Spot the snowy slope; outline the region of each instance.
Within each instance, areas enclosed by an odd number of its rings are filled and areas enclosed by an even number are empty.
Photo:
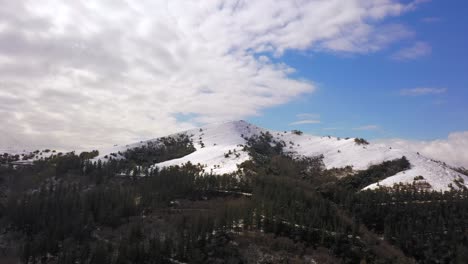
[[[380,186],[391,186],[395,183],[413,183],[415,177],[420,175],[436,190],[447,190],[449,184],[461,177],[468,188],[468,177],[453,170],[448,166],[407,150],[401,149],[394,149],[384,144],[357,145],[353,139],[341,139],[333,137],[323,137],[304,134],[300,135],[290,132],[269,131],[275,139],[286,143],[285,151],[290,152],[294,155],[315,156],[323,154],[325,166],[329,168],[337,168],[352,166],[354,170],[363,170],[372,165],[406,156],[412,165],[411,169],[397,174],[380,182]],[[268,131],[243,121],[235,121],[211,125],[201,128],[181,132],[190,136],[196,148],[196,151],[184,157],[160,163],[154,166],[162,167],[182,164],[188,162],[205,165],[205,171],[220,174],[237,171],[237,165],[249,159],[248,154],[242,150],[242,145],[246,143],[244,137],[248,137]],[[103,159],[111,153],[123,152],[127,149],[137,147],[147,143],[146,141],[129,145],[111,147],[113,148],[99,150],[101,154],[97,159]],[[225,155],[230,150],[238,155],[231,154],[227,159]],[[376,183],[365,188],[377,188]]]
[[[379,183],[380,186],[392,186],[396,183],[402,183],[409,184],[413,183],[416,176],[423,176],[425,181],[429,183],[434,190],[448,190],[449,184],[455,185],[453,181],[459,178],[463,179],[468,188],[468,177],[453,170],[448,166],[440,162],[434,161],[417,153],[402,149],[395,149],[383,144],[372,144],[364,146],[355,144],[354,139],[347,139],[349,140],[334,138],[309,136],[307,135],[298,136],[290,133],[287,137],[293,142],[297,142],[300,146],[293,146],[293,150],[300,155],[311,156],[320,154],[324,154],[324,162],[327,168],[351,166],[356,170],[366,170],[369,166],[379,164],[385,161],[396,159],[405,156],[411,164],[411,169],[399,173],[393,176],[387,178]],[[376,183],[365,188],[373,189],[378,187]],[[302,136],[302,139],[297,138]]]
[[[63,153],[67,152],[65,151],[47,149],[37,149],[33,151],[29,150],[21,149],[23,150],[10,148],[6,149],[0,149],[0,155],[2,155],[6,153],[11,156],[19,155],[19,160],[12,163],[17,164],[24,164],[26,165],[31,164],[35,161],[49,158],[52,156],[56,155],[61,152]]]
[[[242,150],[242,144],[245,144],[245,139],[242,137],[249,137],[258,134],[265,130],[250,124],[244,121],[236,121],[209,125],[204,127],[186,131],[170,135],[168,137],[184,134],[188,135],[191,139],[196,149],[196,151],[184,157],[156,164],[154,166],[165,167],[175,165],[180,165],[189,162],[206,166],[204,171],[218,174],[222,174],[237,171],[237,165],[249,159],[249,154]],[[153,139],[148,141],[144,141],[128,145],[116,146],[104,149],[99,149],[100,154],[95,160],[101,159],[104,160],[112,153],[124,152],[128,149],[139,147],[146,144],[150,141],[157,141],[157,139]],[[224,155],[230,151],[234,153],[228,159]],[[117,158],[123,158],[119,154]],[[239,156],[234,155],[235,151]]]
[[[215,124],[201,128],[184,132],[192,137],[195,147],[198,150],[182,158],[168,161],[156,164],[161,167],[181,164],[189,161],[194,164],[198,164],[206,165],[205,171],[220,174],[233,172],[237,170],[237,165],[249,159],[248,153],[242,150],[245,143],[244,137],[250,137],[254,135],[259,134],[264,130],[260,128],[243,121],[230,122],[219,124]],[[230,151],[233,153],[227,158],[224,155]],[[238,158],[234,153],[238,153]],[[203,143],[203,148],[201,143]]]

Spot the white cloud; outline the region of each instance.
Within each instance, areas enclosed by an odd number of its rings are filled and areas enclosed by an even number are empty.
[[[381,128],[377,125],[367,125],[365,126],[364,126],[353,128],[353,130],[359,130],[364,131],[377,130]]]
[[[448,138],[430,141],[414,141],[399,139],[380,140],[382,142],[391,145],[392,147],[405,148],[437,160],[445,162],[453,166],[468,168],[468,152],[466,151],[468,148],[468,130],[463,132],[456,132],[449,134]]]
[[[403,4],[395,0],[274,1],[270,0],[246,1],[216,0],[212,1],[152,0],[126,1],[72,1],[50,0],[38,1],[3,1],[0,10],[0,112],[2,145],[47,145],[68,146],[113,144],[148,138],[190,127],[194,124],[229,119],[237,119],[258,114],[262,109],[284,103],[315,90],[313,83],[289,77],[295,70],[285,64],[273,62],[259,53],[280,57],[287,50],[306,50],[359,53],[376,51],[409,34],[409,30],[401,25],[386,24],[385,19],[412,10],[417,3]],[[193,120],[185,121],[177,120],[177,114],[194,116]]]
[[[412,45],[412,46],[404,48],[398,51],[392,55],[392,58],[396,60],[404,61],[416,59],[431,54],[432,50],[431,46],[427,43],[423,42],[417,42]]]
[[[320,120],[299,120],[301,121],[296,121],[289,124],[289,125],[294,126],[292,125],[297,125],[312,124],[317,124],[321,123]]]
[[[320,114],[310,113],[301,113],[296,115],[297,119],[303,120],[304,119],[318,119],[320,118]]]
[[[301,114],[297,114],[296,117],[299,120],[294,122],[289,123],[290,126],[300,125],[311,124],[319,124],[321,123],[319,114],[311,113],[299,113]]]
[[[405,96],[416,96],[431,95],[442,94],[447,92],[447,89],[445,88],[414,88],[412,89],[404,89],[400,91],[400,95]]]

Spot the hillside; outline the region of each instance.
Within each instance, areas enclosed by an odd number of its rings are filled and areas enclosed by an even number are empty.
[[[196,150],[189,154],[180,158],[168,160],[153,165],[159,167],[166,167],[174,165],[180,165],[188,162],[204,165],[206,173],[220,174],[229,173],[237,171],[238,165],[249,159],[249,155],[244,149],[246,139],[254,135],[258,135],[262,132],[268,132],[272,134],[275,140],[285,142],[285,151],[294,156],[305,156],[310,157],[324,155],[323,163],[327,169],[340,168],[351,166],[356,171],[368,169],[371,165],[376,165],[405,156],[411,164],[411,168],[374,184],[367,186],[366,189],[373,189],[379,186],[392,186],[396,183],[410,184],[415,182],[415,177],[419,177],[419,182],[429,183],[433,190],[448,190],[450,185],[458,188],[455,182],[468,187],[468,177],[453,170],[446,164],[432,160],[417,153],[403,149],[398,149],[382,144],[357,144],[354,138],[323,137],[297,133],[293,131],[272,131],[255,126],[244,121],[235,121],[211,125],[167,136],[174,137],[181,135],[187,135],[191,140]],[[98,150],[100,154],[95,160],[101,159],[105,160],[111,157],[112,152],[116,158],[123,158],[122,154],[127,150],[147,145],[149,143],[158,141],[158,139]]]
[[[414,153],[368,142],[363,139],[343,139],[305,135],[299,131],[283,132],[269,131],[241,121],[208,126],[142,142],[92,151],[62,153],[55,150],[41,150],[0,156],[0,256],[0,263],[109,263],[399,263],[462,263],[468,256],[467,234],[468,202],[468,188],[463,188],[465,178],[444,165]],[[395,186],[391,188],[376,188],[376,183],[389,185],[400,181],[414,184]],[[429,191],[429,183],[433,189],[447,192]]]

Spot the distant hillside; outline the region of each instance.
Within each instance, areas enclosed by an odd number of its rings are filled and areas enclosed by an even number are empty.
[[[414,152],[402,149],[396,149],[383,144],[372,144],[362,139],[307,135],[299,131],[271,131],[254,125],[244,121],[235,121],[211,125],[170,135],[167,137],[177,137],[181,135],[185,135],[190,138],[195,150],[184,156],[161,162],[155,163],[153,167],[163,167],[183,164],[188,162],[205,165],[205,172],[217,174],[231,173],[237,171],[240,164],[250,158],[244,147],[248,138],[261,133],[269,132],[278,141],[285,143],[285,152],[296,157],[312,157],[320,155],[324,156],[323,161],[326,169],[352,167],[353,171],[366,170],[371,166],[380,164],[384,162],[405,157],[410,161],[411,168],[388,177],[364,188],[371,189],[381,186],[386,186],[390,187],[397,183],[410,184],[423,182],[426,186],[434,190],[447,190],[451,187],[458,188],[462,185],[468,187],[468,177],[454,170],[449,166],[441,162],[436,161]],[[111,158],[125,158],[123,154],[128,150],[138,148],[159,141],[154,139],[137,143],[98,150],[100,154],[95,160],[105,160]]]

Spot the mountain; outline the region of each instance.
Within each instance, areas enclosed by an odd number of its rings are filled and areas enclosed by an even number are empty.
[[[189,154],[182,157],[154,164],[155,167],[166,167],[174,165],[180,165],[188,162],[205,165],[205,172],[216,174],[232,173],[238,170],[238,165],[251,158],[244,147],[248,138],[263,133],[269,132],[276,141],[285,143],[284,149],[288,154],[299,157],[303,156],[310,157],[322,155],[324,164],[327,169],[340,168],[351,166],[354,171],[367,170],[370,166],[380,164],[387,161],[406,157],[411,164],[411,168],[366,187],[365,189],[374,189],[381,185],[390,187],[397,183],[411,184],[416,182],[429,184],[431,189],[443,191],[449,190],[451,186],[458,188],[462,185],[468,188],[468,177],[452,169],[449,165],[429,158],[409,150],[393,148],[387,145],[363,142],[363,144],[357,143],[355,138],[340,138],[325,136],[318,136],[303,134],[299,131],[273,131],[258,127],[243,120],[210,125],[169,135],[168,138],[186,135],[191,139],[196,150]],[[99,150],[100,155],[93,160],[105,160],[111,157],[124,158],[122,154],[128,150],[144,146],[158,141],[160,139],[153,139],[128,145],[118,146]]]
[[[468,210],[468,190],[465,183],[468,179],[444,164],[407,150],[367,142],[363,139],[311,136],[298,131],[269,131],[241,120],[207,126],[133,144],[82,152],[61,152],[51,149],[0,155],[0,227],[0,263],[141,263],[465,263],[468,256],[467,228]],[[397,182],[412,183],[398,188],[375,188],[379,185],[390,186]],[[420,192],[431,188],[448,192]],[[375,190],[359,191],[366,188]]]

